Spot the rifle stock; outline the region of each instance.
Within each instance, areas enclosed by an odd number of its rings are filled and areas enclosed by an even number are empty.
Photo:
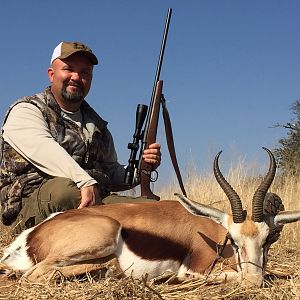
[[[161,101],[163,84],[163,80],[158,80],[156,84],[155,93],[152,105],[150,108],[150,112],[149,117],[146,124],[146,128],[144,133],[143,144],[143,149],[148,149],[150,144],[152,144],[156,142],[157,129],[158,125],[159,116]],[[139,169],[140,179],[141,197],[148,198],[156,200],[160,200],[160,197],[156,195],[151,191],[150,186],[151,179],[152,165],[146,162],[142,159],[140,159],[140,164]]]

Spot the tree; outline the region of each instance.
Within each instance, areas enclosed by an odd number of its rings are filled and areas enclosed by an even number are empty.
[[[292,104],[291,109],[295,117],[291,122],[284,125],[280,125],[278,124],[274,126],[278,127],[282,127],[288,129],[287,136],[279,140],[279,148],[275,149],[274,153],[278,161],[278,164],[281,171],[286,174],[287,173],[295,175],[300,175],[300,100],[297,100]]]

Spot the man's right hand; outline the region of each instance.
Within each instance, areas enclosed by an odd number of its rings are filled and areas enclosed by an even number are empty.
[[[92,206],[96,204],[101,204],[101,202],[97,186],[96,185],[92,185],[90,186],[89,186],[81,188],[81,202],[78,208],[84,208],[82,207]]]

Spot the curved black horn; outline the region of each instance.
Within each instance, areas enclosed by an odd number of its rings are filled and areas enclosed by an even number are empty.
[[[274,179],[276,171],[276,162],[274,157],[271,151],[263,146],[263,149],[267,151],[268,154],[270,159],[270,163],[268,172],[265,177],[263,181],[257,189],[253,197],[252,204],[252,220],[255,222],[262,222],[263,220],[263,204],[265,196],[268,190]]]
[[[221,150],[216,156],[214,160],[213,170],[214,172],[215,177],[217,181],[223,190],[230,202],[233,218],[233,222],[236,223],[240,223],[244,222],[245,218],[245,216],[243,212],[242,203],[239,196],[231,186],[226,180],[222,174],[219,168],[219,162],[218,164],[219,157],[222,152]]]

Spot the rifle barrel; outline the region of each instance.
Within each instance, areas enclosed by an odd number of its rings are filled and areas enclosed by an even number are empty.
[[[150,103],[147,117],[145,125],[145,129],[144,132],[145,132],[142,145],[142,152],[145,148],[149,123],[150,113],[151,113],[155,95],[156,85],[160,78],[161,67],[162,65],[164,54],[167,39],[172,12],[172,8],[169,8],[168,11],[162,40],[159,57],[156,71],[155,78],[152,91],[151,99]]]
[[[164,32],[162,42],[159,56],[156,73],[154,82],[153,86],[155,91],[156,84],[160,77],[161,68],[164,55],[165,48],[168,34],[170,21],[172,13],[172,8],[169,8],[166,20]]]

